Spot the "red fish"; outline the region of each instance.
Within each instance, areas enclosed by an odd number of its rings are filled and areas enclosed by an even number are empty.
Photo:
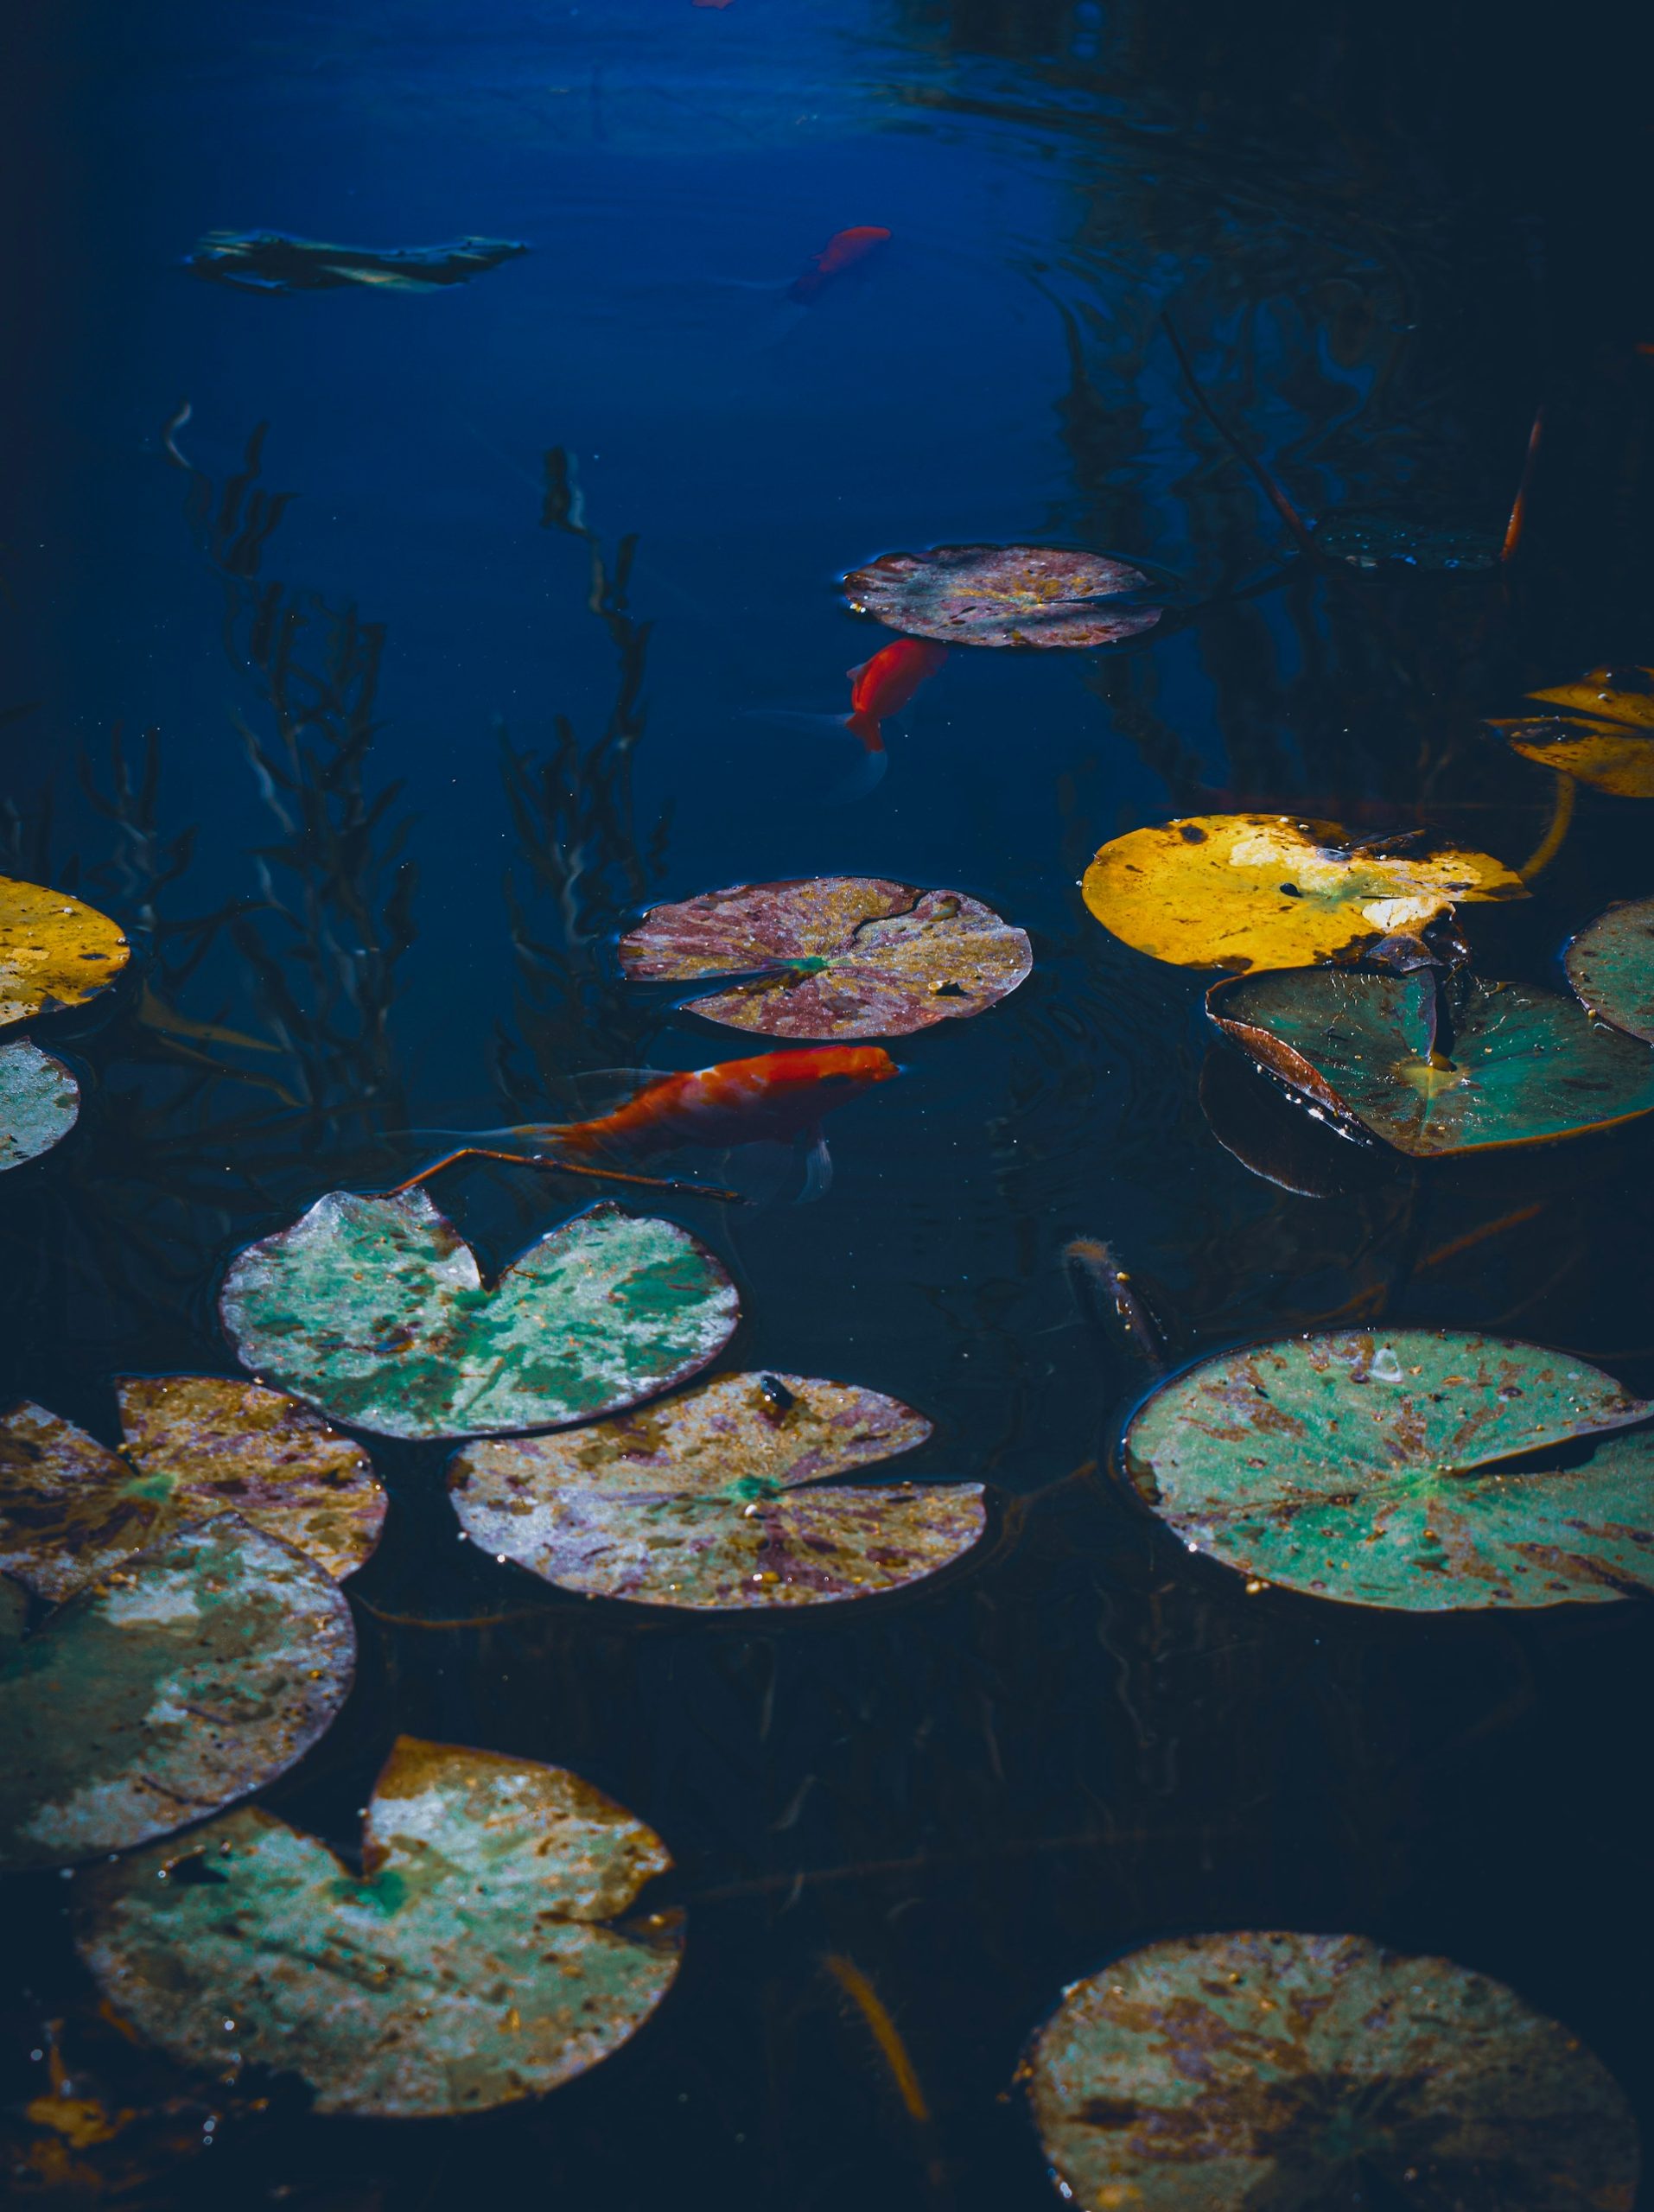
[[[814,1128],[824,1111],[900,1072],[881,1046],[827,1046],[756,1056],[671,1076],[650,1084],[614,1111],[594,1120],[522,1133],[545,1136],[570,1154],[620,1153],[642,1157],[690,1143],[719,1148],[749,1143],[789,1141]]]
[[[900,713],[947,658],[947,647],[902,637],[881,650],[868,661],[847,671],[852,682],[851,709],[845,724],[869,753],[882,751],[882,721]]]
[[[813,301],[832,279],[861,261],[891,238],[891,231],[882,226],[865,226],[849,228],[837,232],[813,258],[788,289],[787,297],[795,302],[806,304]]]

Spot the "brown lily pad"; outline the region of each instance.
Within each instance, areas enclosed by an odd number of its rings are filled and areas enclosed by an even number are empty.
[[[117,1384],[124,1433],[122,1450],[111,1452],[72,1424],[35,1405],[22,1404],[0,1421],[0,1569],[53,1601],[186,1524],[227,1511],[296,1546],[336,1580],[355,1571],[374,1549],[387,1504],[366,1452],[291,1396],[239,1379],[212,1376],[126,1377]]]
[[[619,944],[621,969],[633,980],[681,981],[741,976],[731,988],[693,1001],[693,1010],[712,1020],[768,1035],[800,1039],[873,1038],[907,1034],[941,1021],[975,1015],[1015,990],[1032,970],[1032,951],[1027,935],[976,899],[952,891],[927,891],[880,878],[826,877],[734,887],[652,909]]]
[[[458,1517],[474,1543],[566,1590],[704,1611],[814,1605],[900,1589],[947,1566],[979,1540],[986,1520],[980,1484],[828,1487],[829,1478],[856,1471],[925,1441],[931,1423],[896,1401],[860,1388],[789,1375],[742,1374],[722,1376],[658,1406],[559,1436],[491,1440],[468,1446],[455,1459],[449,1481]]]
[[[1085,648],[1111,645],[1148,631],[1162,619],[1163,607],[1130,602],[1130,596],[1151,587],[1148,575],[1129,563],[1091,552],[1066,548],[971,544],[933,548],[923,554],[889,553],[845,576],[843,589],[849,606],[899,632],[954,645],[989,647]]]

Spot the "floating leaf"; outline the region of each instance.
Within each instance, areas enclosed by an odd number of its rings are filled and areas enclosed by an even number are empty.
[[[1508,1988],[1441,1958],[1394,1955],[1358,1936],[1251,1931],[1158,1941],[1070,1986],[1021,2069],[1040,2139],[1065,2198],[1084,2212],[1129,2206],[1139,2212],[1289,2212],[1308,2206],[1410,2204],[1441,2212],[1631,2212],[1640,2162],[1637,2126],[1614,2078],[1568,2028],[1535,2012]]]
[[[35,1405],[23,1404],[0,1421],[0,1569],[54,1602],[132,1553],[162,1541],[182,1524],[227,1511],[296,1546],[337,1580],[359,1568],[379,1541],[385,1511],[385,1497],[363,1449],[290,1397],[238,1379],[210,1376],[125,1378],[117,1386],[124,1438],[122,1452],[111,1452],[77,1427]]]
[[[1490,721],[1519,754],[1612,795],[1654,798],[1654,670],[1600,668],[1575,683],[1534,691],[1527,696],[1563,711],[1538,718]]]
[[[169,1834],[275,1779],[322,1736],[343,1702],[352,1678],[355,1645],[348,1605],[331,1580],[301,1552],[232,1516],[219,1515],[124,1560],[50,1615],[38,1630],[0,1650],[0,1738],[9,1749],[0,1772],[0,1865],[9,1868],[79,1862]]]
[[[127,941],[113,921],[63,892],[0,876],[0,1027],[29,1019],[47,1011],[82,1004],[95,996],[119,975],[130,956]]]
[[[789,1375],[742,1374],[722,1376],[666,1403],[567,1434],[475,1444],[456,1455],[450,1478],[458,1517],[475,1544],[580,1593],[706,1610],[816,1604],[894,1590],[937,1572],[980,1540],[985,1518],[980,1484],[803,1489],[913,1448],[930,1433],[930,1423],[895,1401],[859,1388]]]
[[[1418,1611],[1606,1600],[1654,1586],[1654,1433],[1608,1438],[1572,1466],[1555,1465],[1555,1448],[1650,1419],[1654,1410],[1587,1363],[1524,1343],[1449,1332],[1370,1330],[1285,1339],[1211,1357],[1164,1384],[1136,1414],[1123,1440],[1127,1478],[1191,1550],[1205,1552],[1252,1578],[1345,1601]],[[1505,1464],[1543,1450],[1553,1463],[1536,1468]]]
[[[469,237],[450,244],[374,250],[308,240],[275,231],[209,232],[188,259],[188,265],[197,276],[245,289],[281,294],[353,286],[418,293],[466,282],[530,251],[525,244]]]
[[[472,2113],[544,2093],[592,2067],[627,2039],[660,2001],[678,1968],[678,1915],[611,1925],[671,1859],[653,1832],[577,1777],[553,1766],[400,1738],[367,1807],[360,1879],[321,1842],[255,1807],[216,1820],[179,1844],[98,1870],[82,1884],[76,1936],[82,1956],[120,2016],[182,2063],[221,2075],[252,2064],[297,2074],[313,2088],[316,2112],[385,2118]]]
[[[1559,1140],[1589,1134],[1654,1109],[1654,1053],[1593,1022],[1574,1000],[1536,987],[1457,974],[1438,982],[1429,973],[1399,976],[1371,970],[1301,969],[1237,979],[1212,987],[1206,1000],[1211,1018],[1259,1063],[1333,1120],[1369,1131],[1409,1155],[1421,1158]]]
[[[1589,1014],[1635,1037],[1654,1044],[1654,899],[1615,903],[1567,945],[1563,963],[1572,988]]]
[[[1485,532],[1380,511],[1329,516],[1316,527],[1313,537],[1318,552],[1367,571],[1391,565],[1432,572],[1476,571],[1498,568],[1500,559],[1500,537]]]
[[[1518,899],[1527,894],[1520,877],[1489,855],[1409,839],[1406,854],[1354,842],[1336,824],[1273,815],[1240,813],[1193,817],[1132,831],[1103,846],[1085,874],[1082,893],[1091,913],[1118,938],[1155,958],[1177,964],[1242,971],[1353,960],[1387,936],[1416,933],[1465,900]]]
[[[951,891],[926,891],[883,879],[828,877],[735,887],[651,909],[619,944],[621,968],[633,979],[686,981],[720,976],[746,977],[729,990],[694,1001],[694,1012],[722,1023],[779,1037],[849,1039],[902,1035],[945,1020],[976,1014],[1018,988],[1032,969],[1028,937],[976,899]]]
[[[25,1039],[0,1046],[0,1173],[51,1151],[75,1124],[80,1110],[80,1087],[67,1066]]]
[[[244,1249],[231,1265],[219,1302],[226,1329],[242,1361],[337,1418],[371,1432],[409,1438],[454,1437],[565,1424],[629,1406],[694,1375],[720,1351],[738,1323],[738,1294],[716,1257],[678,1224],[599,1205],[549,1232],[485,1288],[474,1255],[421,1188],[385,1199],[330,1192],[289,1229]]]
[[[1111,644],[1148,631],[1161,620],[1164,607],[1131,601],[1130,595],[1152,588],[1148,575],[1125,563],[1085,551],[1062,548],[972,544],[934,548],[924,554],[889,553],[844,578],[843,592],[850,607],[906,634],[974,646],[1091,647]]]

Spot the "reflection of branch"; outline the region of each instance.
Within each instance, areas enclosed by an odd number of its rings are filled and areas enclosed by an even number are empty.
[[[1161,312],[1161,321],[1195,403],[1231,451],[1254,477],[1305,553],[1313,556],[1316,550],[1307,528],[1280,485],[1221,418],[1206,397],[1167,311]]]

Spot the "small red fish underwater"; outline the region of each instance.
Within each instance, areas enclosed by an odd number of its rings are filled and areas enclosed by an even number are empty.
[[[757,719],[786,722],[824,732],[843,732],[856,740],[862,754],[853,768],[831,785],[825,796],[829,804],[842,804],[868,795],[883,778],[887,763],[883,726],[902,711],[948,658],[948,647],[901,637],[881,650],[868,661],[846,671],[852,685],[850,712],[839,716],[775,709],[752,709]]]
[[[886,227],[860,225],[839,232],[817,252],[788,289],[787,298],[800,305],[811,303],[834,278],[860,263],[888,241],[893,233]]]

